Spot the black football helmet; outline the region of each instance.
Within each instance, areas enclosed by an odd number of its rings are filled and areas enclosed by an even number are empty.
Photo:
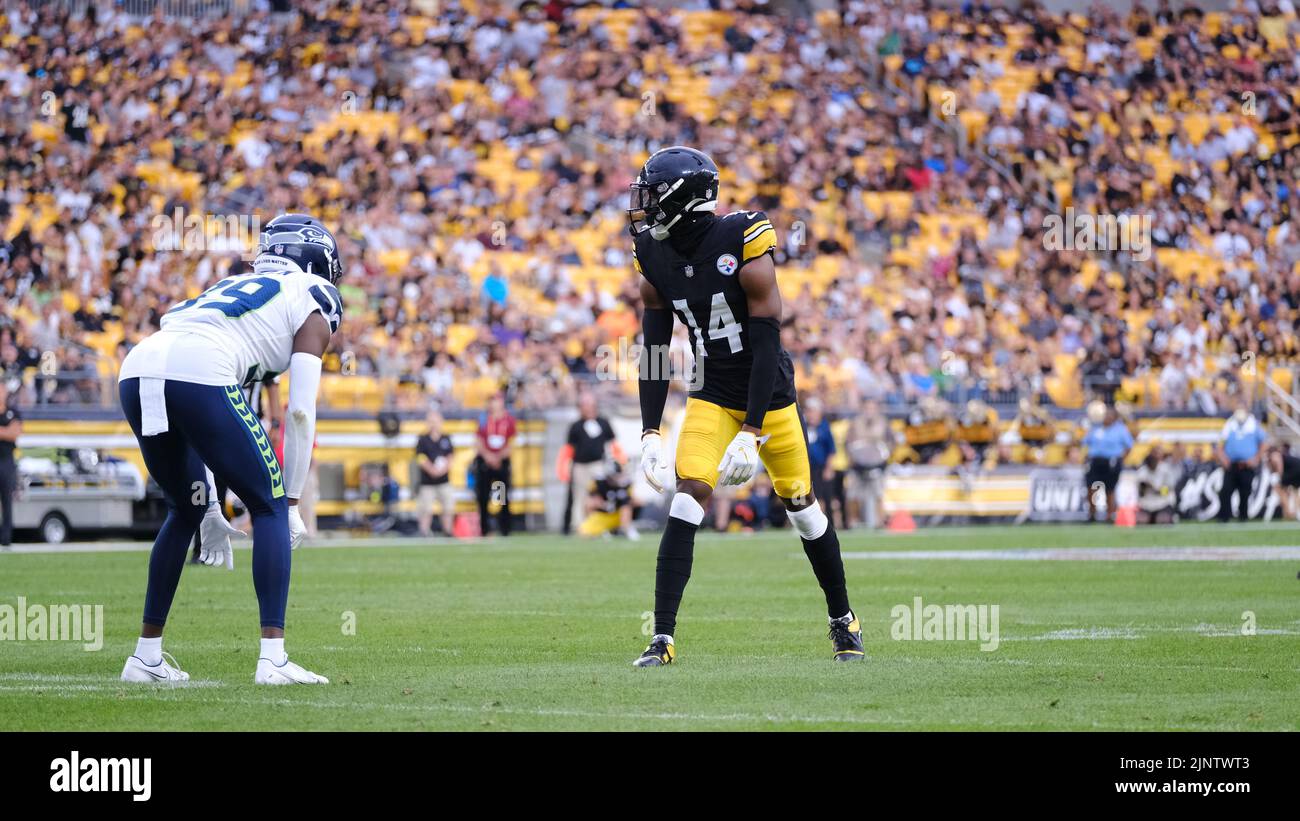
[[[262,229],[254,262],[254,269],[271,267],[289,270],[290,263],[299,270],[317,275],[336,285],[342,276],[342,267],[337,243],[332,233],[317,219],[307,214],[289,213],[272,218]]]
[[[628,212],[630,233],[635,236],[648,231],[655,240],[668,238],[671,228],[680,223],[688,224],[698,219],[700,214],[713,212],[717,207],[719,172],[715,163],[703,152],[684,146],[673,146],[654,153],[646,162],[633,184],[629,187],[630,197]]]

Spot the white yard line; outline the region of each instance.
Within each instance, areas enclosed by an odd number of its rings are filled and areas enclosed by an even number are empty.
[[[1134,626],[1113,627],[1099,626],[1060,629],[1036,635],[1018,636],[1001,636],[1001,641],[1117,640],[1147,639],[1154,633],[1187,633],[1213,638],[1250,638],[1254,636],[1300,636],[1300,629],[1288,627],[1278,628],[1256,627],[1254,633],[1246,635],[1241,632],[1240,626],[1224,626],[1201,623],[1190,627]]]
[[[993,550],[912,550],[850,551],[841,554],[847,559],[936,560],[1001,561],[1257,561],[1300,560],[1300,546],[1259,546],[1214,547],[1194,546],[1160,547],[1087,547],[1065,548],[1024,548]]]
[[[166,690],[181,688],[213,688],[224,687],[225,683],[217,680],[193,679],[183,684],[169,685],[158,685],[123,682],[109,674],[51,674],[29,673],[0,673],[0,692],[107,692],[130,691],[136,688]]]

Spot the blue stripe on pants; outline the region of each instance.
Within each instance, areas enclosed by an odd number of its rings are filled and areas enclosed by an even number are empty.
[[[139,443],[147,469],[167,497],[168,516],[155,541],[151,556],[143,622],[160,626],[166,621],[190,544],[206,509],[206,495],[197,493],[205,484],[204,464],[238,495],[253,519],[253,574],[262,626],[283,628],[290,577],[290,555],[286,501],[280,467],[265,435],[245,405],[239,390],[168,380],[164,392],[170,431],[152,436],[142,436],[139,379],[122,380],[119,389],[123,411]]]

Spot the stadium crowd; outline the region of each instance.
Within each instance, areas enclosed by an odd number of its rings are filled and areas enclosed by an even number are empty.
[[[1158,407],[1216,409],[1246,381],[1294,364],[1300,292],[1300,234],[1294,230],[1300,25],[1289,0],[1238,3],[1228,12],[1171,11],[1166,3],[1124,17],[1100,4],[1085,15],[1053,15],[1030,2],[945,4],[849,0],[833,10],[787,18],[752,0],[633,10],[562,3],[307,0],[296,15],[257,11],[212,18],[132,18],[99,3],[88,16],[69,16],[62,3],[16,4],[0,26],[0,226],[0,366],[29,402],[97,401],[129,346],[156,327],[167,308],[241,266],[257,221],[284,210],[313,211],[335,227],[348,268],[342,290],[348,307],[323,395],[336,406],[481,407],[503,385],[517,408],[550,407],[602,373],[609,347],[636,332],[638,304],[625,226],[626,187],[649,151],[677,142],[702,147],[723,168],[723,209],[766,209],[780,233],[779,269],[787,306],[784,342],[796,360],[799,385],[839,410],[943,396],[1080,407],[1095,394]],[[1043,218],[1070,208],[1083,215],[1150,215],[1150,254],[1049,246]],[[171,246],[174,215],[232,215]],[[631,379],[609,390],[635,392]]]

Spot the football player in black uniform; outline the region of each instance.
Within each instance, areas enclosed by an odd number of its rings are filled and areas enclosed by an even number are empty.
[[[780,344],[781,299],[774,269],[775,230],[763,212],[741,212],[715,217],[720,173],[712,160],[702,152],[686,147],[670,147],[651,155],[632,186],[629,219],[644,311],[642,369],[639,386],[643,424],[641,468],[652,487],[662,492],[667,484],[667,466],[659,428],[669,388],[668,374],[654,371],[671,342],[674,315],[689,328],[696,368],[676,449],[676,491],[658,553],[655,593],[655,636],[635,664],[642,667],[670,664],[676,655],[673,636],[679,604],[691,571],[694,539],[715,484],[740,485],[750,480],[761,458],[794,526],[826,597],[834,658],[843,662],[863,659],[860,625],[849,604],[837,535],[813,494],[806,442],[796,400],[791,359]]]

